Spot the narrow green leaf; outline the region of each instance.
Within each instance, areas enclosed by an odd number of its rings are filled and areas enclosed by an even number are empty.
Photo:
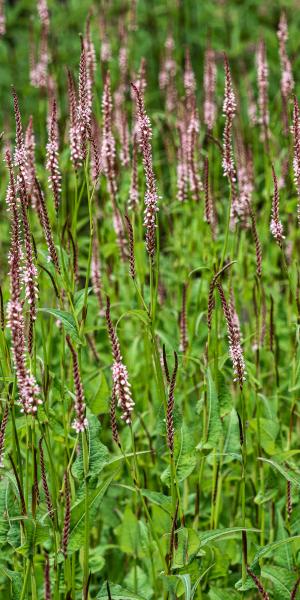
[[[235,527],[231,528],[218,529],[214,530],[203,533],[200,534],[200,546],[201,548],[207,544],[218,540],[224,537],[234,537],[239,533],[243,531],[250,532],[259,532],[259,530],[254,528]]]
[[[185,600],[191,600],[192,596],[191,595],[191,579],[189,574],[180,574],[176,576],[181,580],[181,581],[183,584],[185,596]]]

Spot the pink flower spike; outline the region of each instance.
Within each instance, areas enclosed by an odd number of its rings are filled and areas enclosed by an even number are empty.
[[[49,173],[48,180],[50,188],[53,192],[56,215],[58,213],[60,203],[61,187],[61,183],[62,179],[58,161],[58,154],[59,146],[58,135],[57,112],[56,100],[54,99],[51,107],[50,124],[48,136],[48,142],[46,147],[47,155],[46,167]]]
[[[273,165],[272,166],[272,173],[274,185],[274,191],[272,205],[272,216],[270,226],[270,230],[278,245],[281,247],[284,238],[283,233],[283,227],[281,222],[279,218],[279,197],[278,182]]]
[[[146,183],[144,222],[146,229],[146,245],[147,251],[151,259],[154,259],[156,240],[155,241],[156,220],[156,214],[158,211],[158,196],[155,176],[153,170],[152,151],[151,142],[152,132],[150,120],[146,113],[144,103],[143,92],[137,86],[132,83],[131,85],[134,91],[136,101],[137,121],[140,146],[143,158],[144,171],[145,175]]]

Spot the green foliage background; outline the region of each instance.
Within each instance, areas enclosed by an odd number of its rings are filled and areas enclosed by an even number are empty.
[[[0,538],[3,549],[0,558],[0,597],[4,599],[44,598],[45,555],[49,553],[53,599],[82,598],[84,553],[88,525],[90,598],[136,600],[186,598],[217,600],[260,597],[251,575],[241,579],[242,550],[241,531],[247,529],[248,563],[274,600],[288,599],[299,575],[299,432],[299,250],[299,232],[296,218],[297,202],[291,166],[293,141],[282,134],[280,72],[276,32],[281,10],[285,8],[289,27],[288,50],[298,91],[300,14],[297,2],[137,1],[136,29],[128,33],[129,73],[137,72],[142,56],[147,60],[146,108],[152,122],[154,167],[161,197],[159,217],[160,271],[164,300],[159,304],[155,321],[151,321],[120,258],[112,223],[112,212],[104,176],[96,192],[92,207],[99,239],[104,294],[111,295],[112,317],[117,329],[135,400],[133,434],[118,418],[123,452],[112,443],[109,412],[112,360],[104,315],[90,286],[85,304],[84,297],[90,239],[88,200],[91,186],[82,169],[78,177],[83,196],[74,228],[79,258],[79,281],[74,281],[72,250],[64,234],[77,202],[75,179],[69,156],[67,122],[66,66],[77,76],[80,52],[79,33],[83,33],[87,14],[92,11],[91,30],[98,60],[93,111],[101,122],[102,75],[99,63],[100,41],[98,19],[104,18],[113,54],[109,65],[114,92],[118,84],[119,18],[128,18],[128,2],[49,1],[51,70],[58,87],[60,146],[60,164],[63,174],[62,206],[57,220],[45,169],[47,97],[29,84],[29,57],[30,35],[36,43],[41,29],[34,1],[22,0],[5,6],[8,33],[0,40],[0,84],[2,147],[16,139],[10,85],[17,88],[24,125],[33,114],[36,137],[37,171],[44,190],[60,261],[66,268],[59,278],[48,261],[44,237],[36,215],[30,210],[31,229],[37,250],[40,295],[33,368],[42,391],[43,403],[34,426],[20,411],[15,375],[10,362],[10,335],[6,328],[1,334],[1,404],[9,400],[11,411],[5,439],[4,467],[0,484]],[[190,50],[197,83],[197,101],[202,119],[204,53],[209,41],[218,54],[217,101],[219,114],[214,136],[221,142],[224,123],[222,112],[224,81],[222,51],[227,53],[240,103],[236,124],[253,150],[255,181],[253,200],[263,252],[262,285],[257,280],[254,246],[250,228],[230,234],[227,258],[236,261],[222,278],[227,298],[232,285],[240,318],[247,371],[245,387],[247,449],[241,446],[239,419],[244,403],[232,378],[225,321],[217,295],[212,334],[208,339],[206,315],[209,285],[218,266],[224,242],[229,193],[227,181],[222,175],[219,149],[201,132],[200,171],[208,155],[220,230],[215,241],[203,217],[203,202],[179,204],[176,195],[176,114],[166,114],[158,77],[165,40],[170,30],[174,38],[178,89],[183,96],[182,74],[186,47]],[[162,399],[169,391],[160,369],[155,344],[165,344],[170,371],[173,365],[173,351],[179,349],[179,317],[183,285],[188,282],[188,353],[180,353],[174,412],[176,480],[180,504],[176,522],[176,542],[171,563],[165,567],[178,499],[170,485],[172,476],[166,439],[165,413]],[[246,111],[246,86],[251,85],[257,98],[255,48],[260,36],[265,38],[270,72],[269,100],[271,139],[269,156],[264,151],[258,128],[250,129]],[[88,445],[88,469],[85,473],[84,442],[72,430],[74,391],[71,358],[64,339],[69,334],[78,352],[89,420]],[[290,249],[287,274],[280,249],[270,235],[269,224],[273,188],[270,165],[273,161],[278,175],[287,156],[291,165],[279,200],[286,239],[284,250]],[[32,514],[33,451],[42,435],[49,483],[58,515],[54,528],[47,511],[38,468],[41,499],[36,515]],[[144,182],[142,164],[139,156],[140,207],[134,219],[135,251],[139,285],[147,305],[151,302],[142,222]],[[1,285],[6,310],[9,297],[7,258],[10,239],[5,200],[7,172],[1,166],[0,211]],[[71,476],[71,525],[67,561],[59,550],[65,515],[64,472],[69,464]],[[254,346],[257,324],[254,293],[260,312],[265,294],[267,335],[258,357]],[[119,207],[125,214],[131,169],[121,169],[118,163]],[[21,468],[28,515],[21,515],[17,481],[9,460],[10,454]],[[67,299],[61,308],[51,283],[53,277]],[[287,516],[287,481],[292,485],[292,516]],[[274,306],[274,348],[270,347],[271,302]],[[243,462],[246,458],[244,516],[242,508]],[[133,113],[129,92],[126,99],[129,123]],[[92,334],[98,357],[87,342]]]

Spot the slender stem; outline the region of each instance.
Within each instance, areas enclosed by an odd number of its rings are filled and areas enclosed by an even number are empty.
[[[25,575],[24,579],[21,593],[20,598],[20,600],[24,600],[27,591],[28,581],[31,569],[31,563],[29,559],[27,559],[27,563],[26,568]]]
[[[89,508],[88,485],[89,461],[89,454],[87,434],[85,430],[82,434],[82,440],[83,460],[85,483],[85,523],[84,546],[84,553],[83,570],[84,572],[83,589],[84,594],[88,584],[89,574]],[[86,599],[89,597],[86,595],[82,596]]]
[[[242,418],[242,434],[243,438],[242,451],[242,467],[241,490],[241,498],[242,520],[242,526],[245,527],[246,525],[246,466],[247,454],[246,431],[246,406],[245,399],[243,391],[241,391]],[[243,547],[242,554],[242,579],[244,585],[247,577],[247,565],[245,553]]]
[[[227,209],[226,227],[225,234],[224,243],[222,253],[221,261],[219,267],[219,271],[223,266],[225,261],[228,243],[229,234],[230,226],[231,211],[232,199],[232,185],[230,182],[230,190],[229,203]]]

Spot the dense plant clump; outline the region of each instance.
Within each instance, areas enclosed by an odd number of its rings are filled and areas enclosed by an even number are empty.
[[[300,208],[300,143],[297,28],[296,2],[283,7],[259,2],[155,2],[114,0],[110,2],[22,0],[9,6],[0,1],[0,52],[3,71],[1,145],[0,384],[0,599],[15,600],[173,600],[296,599],[300,596],[299,413],[300,307],[299,236]]]

